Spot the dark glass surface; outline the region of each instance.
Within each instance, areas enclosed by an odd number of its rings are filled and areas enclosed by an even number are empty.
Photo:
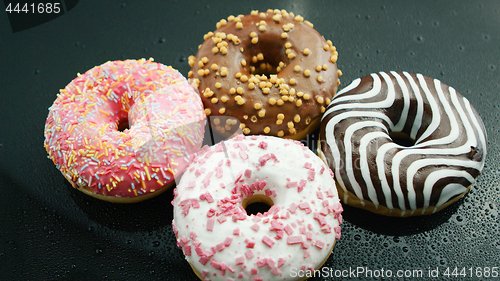
[[[339,53],[338,67],[343,71],[341,87],[348,85],[353,79],[373,72],[394,70],[419,73],[439,79],[467,97],[482,117],[488,133],[488,155],[483,173],[467,195],[457,203],[434,215],[404,219],[384,217],[346,206],[341,238],[324,266],[333,273],[348,270],[372,270],[374,274],[391,271],[394,277],[400,270],[402,274],[422,273],[420,280],[464,280],[485,279],[488,269],[491,276],[495,267],[500,267],[500,237],[499,219],[500,195],[500,137],[500,1],[454,1],[131,1],[80,1],[63,15],[36,27],[13,33],[4,6],[0,15],[0,280],[45,280],[62,278],[68,280],[197,280],[176,244],[171,226],[172,214],[172,189],[146,202],[124,205],[101,202],[73,189],[47,157],[43,144],[43,130],[48,111],[60,89],[65,87],[78,74],[109,60],[151,58],[158,62],[173,66],[186,76],[189,70],[187,58],[196,52],[204,34],[215,29],[216,22],[231,15],[247,14],[254,9],[280,8],[304,16],[327,39],[332,40]],[[317,139],[317,132],[304,140],[313,150]],[[455,268],[465,270],[467,277],[450,275]],[[348,275],[354,280],[369,280],[366,274]],[[438,269],[440,278],[430,278]],[[448,267],[450,278],[443,275]]]

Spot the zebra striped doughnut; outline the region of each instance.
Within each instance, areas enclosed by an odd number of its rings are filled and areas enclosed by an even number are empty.
[[[322,119],[318,153],[334,172],[341,197],[346,204],[366,209],[373,212],[390,216],[407,216],[431,214],[440,210],[461,198],[469,189],[483,168],[486,154],[486,134],[483,122],[469,101],[452,88],[435,79],[419,74],[392,71],[376,73],[357,79],[337,94],[328,107]],[[397,134],[404,135],[413,143],[409,145],[398,144],[393,140]]]

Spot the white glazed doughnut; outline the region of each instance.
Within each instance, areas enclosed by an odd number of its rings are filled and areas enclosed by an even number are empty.
[[[232,280],[237,278],[243,280],[297,280],[301,277],[292,277],[293,270],[314,270],[320,268],[331,252],[336,240],[340,238],[341,208],[331,170],[311,151],[300,142],[267,136],[248,136],[240,135],[201,151],[188,167],[180,182],[174,191],[175,197],[173,201],[174,211],[173,228],[177,238],[177,242],[194,271],[201,279],[212,280]],[[244,208],[255,201],[264,202],[271,206],[267,212],[248,215]]]

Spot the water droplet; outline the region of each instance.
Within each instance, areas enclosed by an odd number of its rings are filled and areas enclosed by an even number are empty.
[[[154,241],[150,244],[154,247],[159,247],[161,243],[158,241]]]
[[[164,38],[160,38],[159,41],[159,43],[165,43],[166,41],[166,39]]]
[[[361,235],[357,234],[355,235],[354,236],[354,240],[359,241],[361,240]]]
[[[37,68],[34,72],[35,75],[38,75],[40,72],[39,68],[38,70]]]
[[[421,35],[417,35],[414,37],[414,41],[418,43],[422,43],[424,41],[424,37]]]

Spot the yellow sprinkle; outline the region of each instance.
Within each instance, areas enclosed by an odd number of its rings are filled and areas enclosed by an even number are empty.
[[[104,111],[100,109],[99,108],[99,112],[100,112],[108,116],[110,116],[110,114],[109,113]]]
[[[151,180],[151,179],[148,168],[146,167],[144,167],[144,169],[146,173],[146,175],[149,181]]]

